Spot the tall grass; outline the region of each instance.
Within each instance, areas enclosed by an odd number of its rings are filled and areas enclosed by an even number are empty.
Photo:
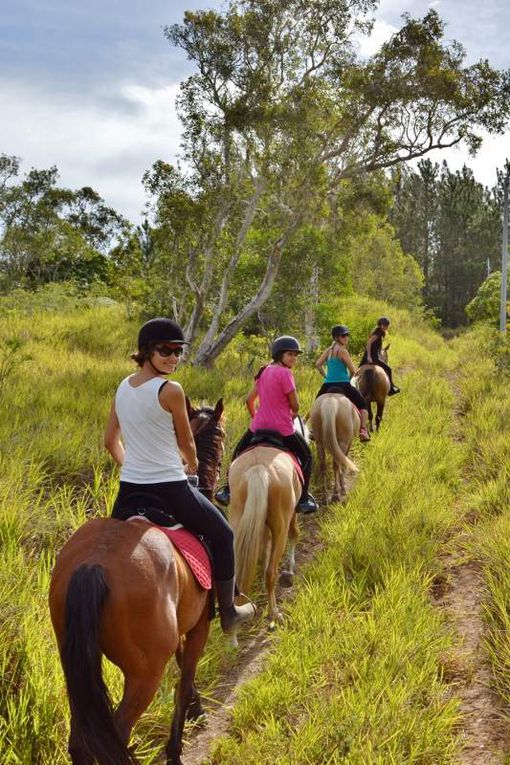
[[[491,353],[493,331],[488,328],[479,327],[468,336],[460,338],[456,343],[463,362],[460,368],[460,386],[464,425],[463,429],[469,456],[469,480],[465,503],[476,522],[470,533],[469,552],[482,563],[486,590],[484,613],[486,624],[486,642],[494,674],[494,683],[506,703],[510,703],[510,399],[509,378],[500,372]]]
[[[324,552],[310,569],[294,603],[288,607],[287,623],[274,642],[276,650],[264,675],[245,691],[235,714],[233,735],[218,748],[214,762],[315,762],[448,763],[453,749],[454,703],[446,699],[441,674],[441,657],[449,643],[447,632],[428,602],[428,586],[435,572],[437,549],[454,520],[452,507],[462,460],[462,447],[451,439],[454,403],[448,382],[440,377],[454,367],[458,356],[435,334],[403,312],[391,312],[399,333],[391,348],[392,362],[406,370],[403,395],[389,403],[383,431],[362,453],[363,472],[347,504],[324,513]],[[119,306],[23,315],[12,308],[0,324],[0,343],[17,336],[31,360],[17,366],[5,381],[0,414],[0,763],[55,765],[66,762],[67,703],[46,603],[49,578],[56,550],[87,517],[109,513],[119,479],[102,447],[102,431],[116,384],[133,369],[129,357],[137,329]],[[243,401],[257,367],[268,360],[266,340],[240,337],[209,372],[183,365],[177,375],[193,402],[225,400],[227,417],[227,456],[249,421]],[[175,676],[171,671],[135,732],[135,743],[145,763],[154,762],[169,729]],[[215,626],[199,671],[201,689],[211,695],[220,672],[233,666],[236,657]],[[340,316],[362,337],[368,314],[388,313],[388,307],[354,299],[342,302]],[[321,381],[305,357],[296,372],[303,412],[309,408]],[[109,681],[117,698],[121,690],[119,673],[108,666]]]
[[[264,673],[243,690],[234,712],[232,733],[217,745],[211,762],[224,765],[231,763],[293,765],[309,763],[413,763],[452,763],[455,749],[456,702],[448,695],[441,668],[450,645],[449,634],[429,598],[430,581],[438,570],[438,551],[456,520],[454,505],[464,457],[463,446],[453,439],[454,396],[446,379],[431,378],[429,369],[447,369],[455,354],[420,351],[414,359],[417,369],[404,379],[405,394],[394,404],[383,430],[364,453],[362,473],[346,505],[329,508],[322,525],[326,549],[307,571],[306,583],[288,609],[287,619]],[[401,344],[404,363],[409,351],[414,355],[414,340]]]

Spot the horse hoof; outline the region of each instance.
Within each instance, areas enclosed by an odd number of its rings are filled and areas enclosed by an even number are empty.
[[[294,580],[294,575],[289,571],[282,571],[279,578],[279,585],[285,588],[289,588],[293,586]]]
[[[275,631],[277,627],[283,623],[284,619],[283,620],[283,616],[279,611],[276,616],[277,617],[270,617],[269,626],[268,625],[269,631]]]

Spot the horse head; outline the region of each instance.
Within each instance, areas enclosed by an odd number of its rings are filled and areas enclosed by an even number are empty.
[[[195,442],[199,464],[198,472],[200,489],[207,498],[211,499],[218,480],[224,448],[225,431],[224,426],[224,410],[223,399],[219,399],[214,407],[203,405],[199,408],[194,408],[186,396],[186,404],[191,428]]]

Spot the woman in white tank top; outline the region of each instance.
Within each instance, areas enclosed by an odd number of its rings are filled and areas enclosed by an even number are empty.
[[[168,318],[156,318],[145,323],[140,330],[138,338],[138,352],[132,356],[139,369],[120,383],[113,402],[103,442],[116,463],[120,465],[120,486],[113,510],[113,517],[123,518],[126,506],[134,505],[135,496],[148,495],[187,529],[208,539],[210,544],[221,624],[224,631],[229,632],[241,622],[254,617],[254,608],[250,603],[239,607],[234,605],[234,558],[232,529],[216,507],[187,481],[187,475],[195,474],[198,468],[197,455],[187,413],[184,391],[179,383],[164,379],[175,370],[186,343],[181,327]]]

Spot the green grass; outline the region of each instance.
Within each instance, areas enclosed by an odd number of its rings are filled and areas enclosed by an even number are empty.
[[[451,638],[429,600],[429,585],[438,568],[437,553],[456,520],[453,507],[465,456],[465,447],[453,438],[456,403],[448,379],[458,362],[458,350],[446,346],[440,337],[405,312],[390,311],[396,329],[390,352],[391,363],[404,371],[397,376],[404,393],[389,402],[382,431],[367,448],[355,447],[362,471],[348,502],[325,511],[322,527],[324,550],[309,568],[294,601],[286,606],[287,622],[274,639],[274,649],[264,674],[246,688],[235,711],[232,733],[216,750],[214,763],[421,763],[450,763],[455,744],[456,704],[446,698],[441,666]],[[57,549],[88,516],[109,513],[119,479],[102,445],[102,432],[116,384],[133,369],[129,358],[137,328],[120,307],[71,308],[64,313],[44,312],[27,315],[12,309],[0,323],[0,346],[11,337],[21,338],[26,358],[5,381],[0,407],[0,759],[1,763],[56,765],[66,762],[67,704],[46,603],[50,571]],[[263,338],[239,337],[210,371],[183,366],[177,375],[194,403],[225,398],[227,422],[226,455],[249,421],[243,401],[257,367],[267,360],[267,343]],[[144,763],[153,763],[169,731],[175,673],[172,669],[135,731],[134,741]],[[231,671],[237,656],[215,626],[199,669],[199,687],[210,696],[221,673]],[[342,319],[361,335],[368,315],[387,314],[389,307],[351,298],[340,305]],[[321,382],[309,359],[303,358],[295,372],[303,411],[307,411]],[[109,666],[108,675],[116,699],[121,691],[119,673]]]

